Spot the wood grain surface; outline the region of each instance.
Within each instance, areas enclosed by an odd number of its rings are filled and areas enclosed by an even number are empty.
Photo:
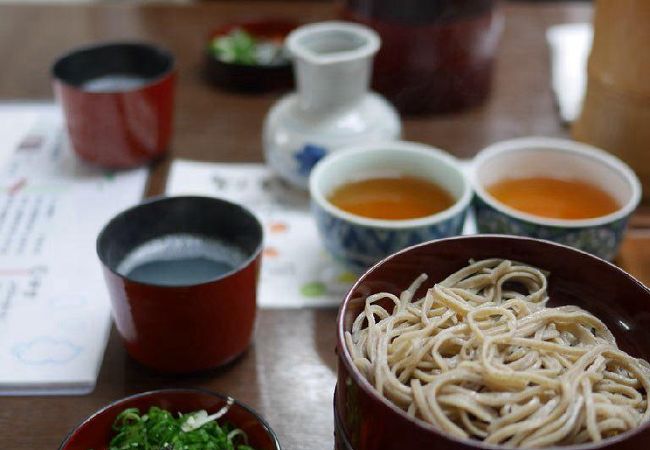
[[[196,5],[0,5],[0,100],[51,99],[49,67],[54,58],[69,48],[101,40],[143,39],[166,45],[177,57],[179,77],[174,138],[170,157],[154,166],[148,194],[161,193],[171,156],[210,161],[262,161],[260,135],[263,116],[279,95],[273,94],[257,96],[226,93],[205,84],[201,74],[203,41],[213,25],[250,16],[287,16],[306,22],[336,17],[337,11],[333,3],[263,2],[208,2]],[[58,397],[0,398],[0,450],[53,450],[75,424],[105,403],[135,392],[164,387],[199,386],[230,394],[261,412],[278,434],[285,450],[324,450],[333,448],[332,401],[335,373],[335,310],[262,310],[259,315],[255,343],[245,355],[231,365],[212,373],[186,378],[170,378],[149,372],[128,359],[113,331],[95,393],[80,397]],[[469,157],[493,141],[532,134],[556,136],[569,135],[559,122],[549,84],[549,57],[544,37],[545,29],[552,24],[589,20],[592,11],[587,3],[542,3],[504,3],[505,29],[497,63],[492,98],[483,106],[463,113],[405,119],[405,138],[438,146],[461,157]],[[638,231],[629,238],[619,262],[650,283],[648,233]],[[650,226],[650,215],[642,212],[635,217],[634,224]]]

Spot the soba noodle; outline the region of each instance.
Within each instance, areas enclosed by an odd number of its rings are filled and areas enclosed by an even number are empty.
[[[364,309],[354,321],[351,332],[346,332],[346,343],[355,365],[380,393],[413,416],[432,424],[444,432],[459,438],[472,438],[509,447],[535,448],[598,441],[634,428],[650,418],[647,395],[650,391],[650,365],[644,360],[632,357],[619,349],[611,332],[599,319],[576,306],[547,307],[547,280],[545,274],[533,267],[507,260],[491,259],[472,263],[429,289],[423,298],[414,298],[415,293],[428,277],[421,275],[398,297],[387,292],[367,296]]]

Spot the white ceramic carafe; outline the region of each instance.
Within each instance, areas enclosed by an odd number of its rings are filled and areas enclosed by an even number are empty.
[[[297,92],[286,95],[273,106],[266,117],[263,134],[263,145],[267,162],[274,171],[295,186],[306,189],[311,168],[324,156],[341,148],[353,144],[399,139],[401,132],[400,120],[394,108],[381,96],[368,90],[371,74],[372,60],[380,45],[379,35],[365,26],[344,22],[323,22],[303,26],[292,32],[287,38],[287,47],[294,59],[294,71],[297,82]]]

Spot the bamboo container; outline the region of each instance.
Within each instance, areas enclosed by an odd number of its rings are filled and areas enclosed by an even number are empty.
[[[581,114],[573,126],[572,132],[575,139],[600,147],[621,158],[633,168],[641,180],[644,190],[644,202],[650,202],[650,56],[650,0],[597,0],[595,5],[594,28],[594,40],[588,64],[587,90]]]

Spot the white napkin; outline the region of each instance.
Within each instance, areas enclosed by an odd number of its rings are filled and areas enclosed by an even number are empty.
[[[591,47],[593,31],[590,23],[570,23],[549,27],[546,33],[546,38],[551,50],[552,82],[553,91],[556,97],[562,122],[569,123],[576,119],[581,109],[586,86],[587,62]]]

